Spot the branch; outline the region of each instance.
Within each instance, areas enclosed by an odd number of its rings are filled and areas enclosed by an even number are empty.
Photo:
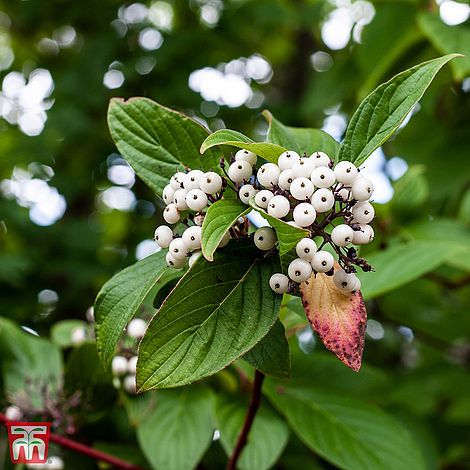
[[[263,383],[265,377],[263,373],[257,370],[256,369],[251,398],[244,424],[232,454],[226,466],[226,470],[235,470],[237,462],[248,440],[248,436],[252,426],[261,401],[261,391]]]
[[[140,467],[129,463],[104,452],[98,450],[81,443],[57,434],[51,433],[50,436],[50,441],[55,443],[63,447],[97,460],[110,464],[114,468],[122,470],[144,470]],[[5,415],[0,413],[0,422],[6,423],[8,421]]]

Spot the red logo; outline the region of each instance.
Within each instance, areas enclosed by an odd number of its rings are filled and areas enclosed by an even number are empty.
[[[20,463],[46,463],[47,458],[51,423],[41,422],[26,422],[8,421],[6,425],[8,432],[11,462],[15,464]]]

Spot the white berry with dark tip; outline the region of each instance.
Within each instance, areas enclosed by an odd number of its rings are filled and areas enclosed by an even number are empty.
[[[202,227],[196,225],[189,227],[183,232],[182,239],[189,251],[200,249],[201,245]]]
[[[172,257],[176,259],[184,259],[188,253],[189,252],[189,248],[188,247],[182,238],[177,238],[173,240],[172,241],[169,246],[169,253],[171,253]]]
[[[187,206],[186,200],[187,190],[182,188],[177,190],[176,190],[174,195],[173,202],[176,206],[179,211],[183,211],[188,210],[188,204]]]
[[[373,185],[371,181],[364,177],[360,176],[355,179],[352,185],[352,194],[354,199],[358,201],[365,201],[369,200],[373,193]]]
[[[175,268],[180,268],[184,266],[187,259],[183,258],[177,259],[172,256],[171,251],[166,254],[165,260],[166,259],[167,266]]]
[[[254,242],[257,247],[261,250],[266,251],[272,249],[275,245],[277,240],[275,232],[271,227],[262,227],[257,229],[254,235]]]
[[[316,252],[313,258],[312,257],[311,265],[314,271],[321,273],[328,272],[333,268],[334,264],[334,257],[329,252],[322,250]]]
[[[289,289],[289,278],[283,274],[279,273],[275,273],[277,274],[274,274],[270,277],[269,284],[272,290],[277,293],[280,294],[286,293]]]
[[[296,248],[296,253],[299,258],[304,259],[310,262],[315,254],[317,250],[317,246],[314,240],[310,238],[304,238],[297,243]]]
[[[278,159],[278,165],[281,170],[292,169],[296,162],[297,163],[300,159],[300,157],[298,153],[294,151],[286,151],[281,154]]]
[[[276,165],[272,163],[266,163],[259,168],[257,172],[257,178],[260,184],[267,189],[271,189],[273,186],[278,184],[279,177],[281,172],[280,168]]]
[[[169,184],[165,186],[165,187],[163,190],[162,197],[165,203],[168,204],[172,203],[173,202],[173,198],[175,193],[175,189]]]
[[[318,167],[320,168],[315,168],[311,174],[310,178],[312,182],[316,187],[321,188],[328,188],[332,186],[335,182],[335,174],[330,168],[326,167]]]
[[[285,197],[281,195],[275,195],[270,201],[268,205],[267,210],[268,214],[279,219],[284,218],[289,213],[290,209],[290,205],[289,200]]]
[[[292,167],[292,171],[295,177],[303,177],[310,178],[312,173],[315,168],[315,161],[311,158],[303,157]]]
[[[270,201],[274,196],[274,195],[271,191],[267,190],[260,190],[255,196],[255,202],[257,206],[262,208],[265,209],[267,208]]]
[[[241,183],[244,181],[249,180],[252,174],[252,168],[251,164],[246,161],[236,161],[230,165],[228,169],[228,175],[231,180],[236,183]]]
[[[352,208],[351,212],[353,216],[354,220],[360,224],[368,224],[374,219],[375,213],[374,207],[368,202],[358,202]]]
[[[285,170],[283,170],[280,174],[278,182],[279,186],[286,191],[290,189],[291,185],[295,178],[293,172],[293,170],[289,169]]]
[[[199,181],[199,185],[201,190],[208,194],[214,194],[218,192],[222,189],[222,185],[223,181],[220,175],[214,172],[206,172]]]
[[[341,161],[335,166],[334,171],[335,176],[337,181],[343,184],[348,185],[352,184],[358,175],[358,171],[354,164],[348,161]]]
[[[370,243],[373,240],[374,236],[374,232],[373,228],[369,225],[365,224],[361,224],[360,226],[360,230],[354,231],[353,238],[353,243],[356,245],[362,245]]]
[[[309,279],[312,273],[312,268],[309,262],[305,259],[297,258],[290,263],[288,267],[288,274],[290,279],[298,283],[304,282]]]
[[[292,183],[290,188],[290,192],[293,197],[298,200],[303,201],[309,199],[312,195],[314,191],[314,185],[311,180],[305,177],[297,177]]]
[[[187,193],[186,198],[186,202],[189,208],[194,211],[199,212],[207,206],[208,202],[208,198],[205,192],[200,189],[192,189]]]
[[[314,159],[316,168],[317,167],[328,167],[331,161],[329,157],[326,153],[318,151],[313,153],[313,154],[309,157]]]
[[[171,177],[170,182],[171,187],[176,191],[177,190],[183,187],[184,180],[186,176],[186,174],[182,172],[177,172]]]
[[[167,248],[170,244],[173,239],[173,232],[170,227],[169,227],[165,225],[162,225],[156,228],[154,235],[154,238],[157,244],[162,248]]]
[[[170,224],[174,224],[180,220],[180,214],[175,204],[172,203],[167,206],[163,212],[163,217],[166,222]]]
[[[248,162],[252,166],[256,165],[257,161],[257,155],[254,153],[245,149],[241,149],[236,152],[235,157],[235,161],[244,161]]]
[[[241,187],[239,191],[239,195],[240,199],[243,203],[248,205],[249,204],[251,199],[256,195],[258,191],[252,186],[254,185],[246,184]]]
[[[313,206],[309,203],[299,203],[294,209],[293,214],[293,218],[296,224],[301,227],[307,227],[313,224],[316,218],[316,212]]]
[[[184,186],[184,188],[188,191],[192,189],[200,189],[200,181],[204,174],[204,172],[200,170],[190,170],[186,175],[183,182]]]
[[[320,188],[315,191],[311,198],[311,204],[315,209],[317,213],[323,213],[328,211],[333,208],[335,201],[334,195],[330,189],[324,188]]]
[[[331,238],[334,244],[341,247],[344,247],[351,243],[353,239],[354,233],[353,229],[349,225],[341,224],[335,227],[334,227],[331,234]]]

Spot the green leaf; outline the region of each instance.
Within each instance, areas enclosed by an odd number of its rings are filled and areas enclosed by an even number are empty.
[[[400,179],[393,183],[394,195],[390,203],[390,204],[396,215],[408,214],[419,208],[425,203],[429,196],[429,187],[426,178],[424,177],[425,167],[424,165],[412,165]]]
[[[276,257],[258,258],[260,252],[248,240],[234,240],[225,248],[217,252],[212,263],[200,257],[174,289],[152,320],[140,345],[137,373],[137,389],[141,391],[157,388],[175,387],[188,384],[214,374],[248,351],[266,335],[276,320],[280,306],[281,296],[274,294],[268,285],[270,276],[278,269]]]
[[[204,153],[209,149],[215,146],[226,145],[248,150],[269,161],[277,164],[279,155],[283,153],[286,149],[278,145],[264,142],[265,143],[258,143],[246,136],[236,131],[226,129],[222,129],[211,134],[206,138],[201,147],[200,152]]]
[[[387,140],[397,129],[415,105],[419,101],[437,73],[447,62],[459,55],[451,54],[446,56],[434,59],[415,66],[395,76],[390,80],[377,88],[362,101],[352,117],[347,129],[346,134],[339,153],[339,160],[348,160],[359,166],[370,154]]]
[[[213,431],[212,420],[213,396],[210,389],[199,387],[192,387],[177,391],[165,391],[159,392],[157,405],[155,409],[142,423],[137,429],[137,437],[142,450],[154,469],[177,470],[187,470],[195,468],[212,441]]]
[[[289,345],[286,338],[283,324],[278,319],[267,335],[247,353],[242,357],[248,362],[257,369],[267,375],[280,378],[288,378],[290,374],[290,356]]]
[[[158,282],[168,268],[165,261],[166,251],[162,250],[143,259],[121,271],[104,284],[97,296],[94,307],[96,326],[97,347],[101,359],[105,367],[109,366],[113,356],[115,348],[126,326],[135,314],[149,292]]]
[[[51,336],[51,340],[58,346],[62,348],[67,348],[73,346],[72,335],[73,331],[78,328],[83,328],[84,330],[87,326],[86,322],[79,320],[72,320],[66,320],[60,321],[56,323],[52,326],[50,334]]]
[[[464,55],[461,60],[451,62],[450,66],[454,77],[457,81],[460,81],[470,74],[470,58],[469,54],[470,48],[470,31],[468,27],[464,25],[458,25],[450,26],[445,24],[438,16],[427,13],[423,13],[418,16],[418,25],[422,32],[436,49],[441,53],[445,54],[456,53],[460,53]]]
[[[275,118],[269,111],[266,110],[262,113],[269,125],[268,133],[267,137],[270,142],[277,144],[289,150],[295,151],[302,156],[305,152],[309,155],[317,151],[322,151],[326,153],[333,159],[337,157],[340,145],[335,139],[325,132],[319,129],[303,128],[298,128],[286,126]]]
[[[263,218],[267,220],[270,226],[275,230],[277,238],[280,259],[283,270],[288,268],[287,266],[293,258],[292,253],[298,242],[304,238],[309,236],[309,232],[304,229],[300,229],[270,215],[264,210],[257,206],[253,198],[250,202],[251,207],[257,211]]]
[[[203,254],[208,261],[213,261],[213,256],[225,234],[236,222],[241,217],[252,210],[237,199],[222,199],[211,205],[207,211],[202,228],[202,238],[201,242]]]
[[[332,393],[315,391],[311,389],[301,388],[267,386],[264,390],[279,412],[285,415],[292,429],[305,444],[320,456],[341,469],[354,470],[395,470],[399,468],[419,470],[425,470],[423,458],[410,432],[392,417],[373,407]]]
[[[187,116],[162,106],[148,98],[132,98],[126,101],[116,98],[111,100],[108,112],[108,123],[112,137],[119,151],[146,184],[159,195],[173,174],[184,166],[194,169],[217,169],[219,161],[223,155],[220,149],[212,149],[201,158],[199,151],[201,144],[209,133],[202,125]]]
[[[368,262],[374,267],[375,272],[366,273],[358,272],[362,284],[361,291],[365,299],[370,299],[399,287],[412,281],[433,270],[446,261],[449,257],[454,256],[458,251],[458,247],[443,241],[434,241],[415,241],[405,244],[398,244],[380,252],[368,254],[367,257]]]
[[[58,347],[49,341],[25,332],[11,321],[0,317],[0,369],[3,380],[3,388],[7,394],[21,395],[23,399],[31,402],[36,407],[43,407],[44,387],[47,387],[48,392],[53,398],[61,386],[63,369],[62,356]]]
[[[241,470],[262,470],[271,468],[276,463],[283,451],[289,438],[289,429],[283,420],[267,406],[262,403],[257,413],[248,437],[248,441],[241,454],[237,467]],[[215,412],[216,425],[220,433],[221,442],[227,456],[231,455],[243,426],[247,410],[247,403],[239,398],[224,396],[220,396],[217,401]]]

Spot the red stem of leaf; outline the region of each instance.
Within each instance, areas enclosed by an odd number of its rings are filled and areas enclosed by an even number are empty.
[[[113,468],[124,470],[144,470],[140,467],[129,463],[104,452],[98,450],[81,443],[57,434],[51,433],[50,436],[50,441],[54,442],[62,447],[66,448],[94,459],[100,461],[107,463],[113,466]],[[5,423],[8,421],[4,415],[0,413],[0,422]]]
[[[257,370],[256,369],[251,398],[244,424],[239,436],[233,452],[226,466],[226,470],[235,470],[237,462],[243,449],[247,443],[249,433],[253,424],[255,417],[260,405],[261,399],[261,393],[263,382],[265,377],[263,373]]]

